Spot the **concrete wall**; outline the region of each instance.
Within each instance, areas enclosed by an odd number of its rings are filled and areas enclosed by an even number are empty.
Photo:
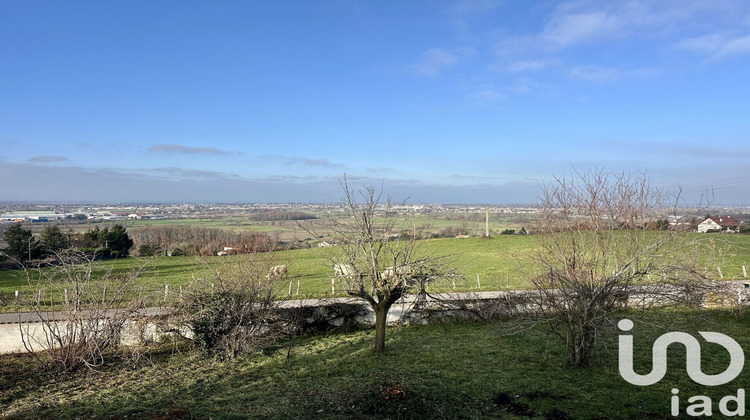
[[[497,313],[507,310],[508,296],[504,295],[500,299],[497,292],[483,295],[473,294],[462,294],[440,300],[433,300],[420,310],[413,310],[415,297],[407,297],[396,303],[390,309],[387,320],[388,324],[406,323],[410,324],[448,321],[458,319],[479,319],[493,316]],[[305,329],[311,331],[323,331],[329,329],[342,327],[374,324],[375,314],[371,308],[354,299],[343,299],[288,301],[283,303],[282,310],[286,311],[293,317],[304,320]],[[150,308],[144,311],[143,316],[129,321],[123,327],[120,338],[122,344],[134,345],[147,341],[157,341],[160,337],[170,334],[178,334],[188,337],[192,336],[192,332],[187,326],[170,323],[169,317],[163,309]],[[18,316],[6,314],[0,321],[4,319],[6,323],[0,323],[0,354],[26,352],[22,339],[30,343],[35,351],[46,349],[47,343],[44,326],[38,315],[24,314],[24,321],[19,328]],[[63,319],[63,314],[53,312],[52,319]],[[60,321],[58,325],[63,326],[65,321]]]

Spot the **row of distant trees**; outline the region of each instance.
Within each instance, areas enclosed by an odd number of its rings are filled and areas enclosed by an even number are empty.
[[[62,253],[72,249],[105,256],[127,257],[134,243],[124,226],[117,224],[102,229],[97,227],[82,233],[76,233],[71,230],[63,231],[58,225],[47,225],[38,237],[29,229],[24,228],[21,223],[15,223],[4,232],[3,237],[6,247],[2,249],[4,254],[17,261],[24,261],[44,258]]]
[[[279,249],[279,241],[269,235],[257,232],[235,232],[227,229],[199,227],[188,225],[163,225],[161,226],[150,226],[133,231],[133,240],[139,256],[149,256],[166,255],[179,256],[183,255],[202,256],[215,255],[226,248],[231,248],[229,253],[265,252]]]

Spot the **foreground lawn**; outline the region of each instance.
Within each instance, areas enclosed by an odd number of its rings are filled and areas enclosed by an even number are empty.
[[[669,352],[669,372],[661,382],[644,388],[628,384],[618,375],[616,331],[610,330],[599,340],[593,368],[583,369],[567,365],[562,342],[540,326],[508,336],[509,323],[478,324],[466,323],[391,328],[385,353],[377,357],[372,351],[372,330],[299,338],[291,349],[285,345],[227,362],[214,361],[186,346],[176,347],[166,346],[136,360],[118,361],[98,372],[85,370],[67,375],[36,371],[29,356],[0,356],[0,414],[12,418],[147,418],[162,419],[195,418],[229,419],[250,418],[328,418],[332,419],[433,418],[480,418],[621,419],[674,418],[669,415],[671,388],[679,388],[683,415],[690,395],[706,395],[714,399],[714,411],[718,415],[718,400],[749,383],[747,372],[725,386],[703,387],[692,382],[685,373],[685,350],[677,346]],[[744,349],[750,348],[750,332],[746,327],[750,319],[747,315],[737,319],[727,313],[704,311],[659,311],[635,323],[636,369],[644,374],[650,370],[650,347],[656,337],[668,331],[684,331],[696,336],[698,331],[718,331],[733,337]],[[727,367],[727,353],[704,343],[703,371],[716,374]]]

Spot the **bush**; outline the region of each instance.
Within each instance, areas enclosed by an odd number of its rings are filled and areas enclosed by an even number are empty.
[[[129,318],[144,306],[137,288],[140,268],[124,275],[114,275],[111,271],[92,278],[96,263],[83,253],[75,257],[69,254],[59,258],[58,265],[49,268],[24,271],[27,281],[33,292],[33,297],[29,310],[43,319],[41,335],[29,324],[19,324],[25,348],[41,363],[47,368],[61,371],[74,370],[82,366],[95,367],[103,364],[108,353],[118,348],[121,330]],[[59,311],[64,315],[57,317],[48,316],[53,311]],[[48,351],[40,353],[43,348]]]
[[[158,244],[152,243],[145,243],[140,245],[138,249],[138,253],[139,257],[151,257],[155,256],[160,253],[160,248]]]
[[[296,330],[296,326],[278,310],[283,297],[275,293],[283,288],[280,284],[283,280],[278,276],[268,276],[272,265],[271,254],[246,254],[238,257],[214,260],[212,264],[203,262],[212,277],[200,279],[190,286],[184,295],[181,310],[185,320],[194,333],[194,340],[203,350],[221,359],[233,358],[240,354],[253,352],[272,343]]]
[[[188,254],[183,249],[178,247],[173,249],[170,255],[173,256],[185,256]]]

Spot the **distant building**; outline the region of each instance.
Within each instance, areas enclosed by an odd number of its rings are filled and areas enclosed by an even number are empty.
[[[698,225],[697,231],[701,233],[714,232],[724,232],[735,233],[739,227],[739,222],[732,218],[727,216],[720,216],[718,217],[709,217],[699,224]]]
[[[66,215],[64,214],[52,212],[18,212],[16,213],[9,213],[0,215],[0,220],[7,221],[19,221],[44,222],[52,220],[57,220],[64,219]]]

